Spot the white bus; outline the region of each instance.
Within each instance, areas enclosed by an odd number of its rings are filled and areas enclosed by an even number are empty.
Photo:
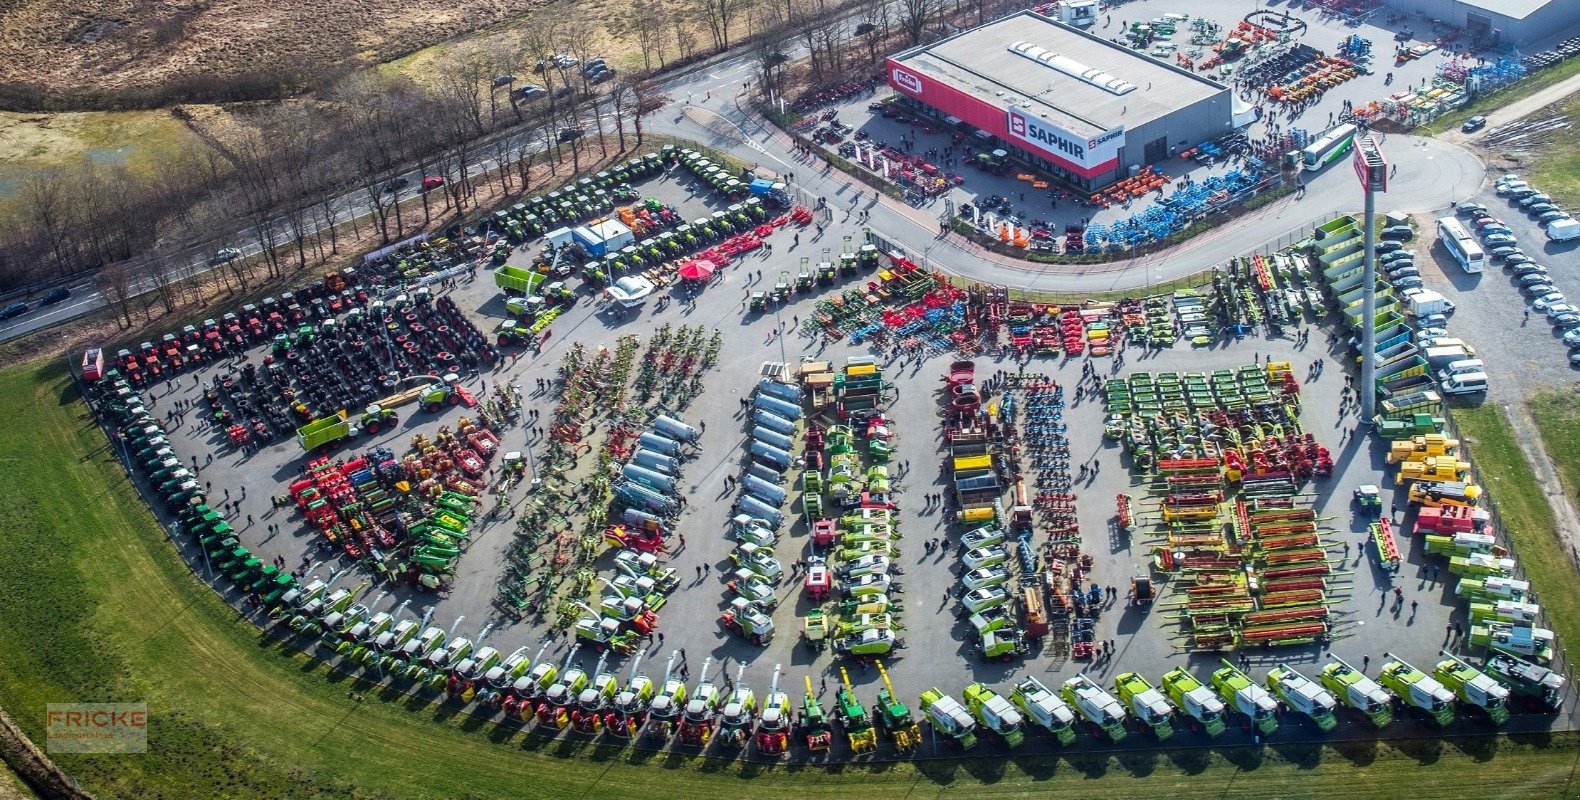
[[[1482,272],[1485,264],[1485,254],[1477,242],[1467,231],[1459,220],[1454,217],[1445,217],[1438,220],[1439,241],[1465,272],[1473,274]]]
[[[1302,163],[1304,170],[1317,171],[1350,151],[1353,146],[1357,128],[1354,124],[1345,123],[1331,130],[1302,150]]]

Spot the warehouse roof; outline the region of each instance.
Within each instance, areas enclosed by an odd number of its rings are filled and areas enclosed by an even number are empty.
[[[1489,13],[1495,14],[1513,19],[1523,19],[1540,9],[1552,4],[1556,0],[1461,0],[1467,5]]]
[[[1041,117],[1078,134],[1093,135],[1122,126],[1134,128],[1225,90],[1224,86],[1171,64],[1026,10],[943,40],[896,55],[893,59],[930,78],[999,105],[1019,104]]]

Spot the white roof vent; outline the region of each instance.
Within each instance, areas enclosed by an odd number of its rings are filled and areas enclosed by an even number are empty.
[[[1008,46],[1010,51],[1044,66],[1115,95],[1123,95],[1135,90],[1136,86],[1101,70],[1027,42],[1019,41]]]

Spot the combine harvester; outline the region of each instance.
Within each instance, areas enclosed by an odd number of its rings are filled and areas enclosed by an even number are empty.
[[[1023,718],[1012,704],[983,683],[972,683],[965,688],[964,695],[969,710],[976,721],[985,728],[999,735],[1011,750],[1024,743]]]
[[[957,742],[963,750],[969,750],[977,744],[975,733],[976,723],[964,706],[935,687],[922,693],[920,700],[921,709],[928,718],[934,729]]]
[[[716,724],[717,706],[721,698],[717,686],[708,679],[708,673],[711,666],[711,656],[705,660],[694,688],[681,716],[678,729],[679,739],[682,744],[700,747],[706,747],[712,739]]]
[[[805,688],[800,725],[808,750],[813,753],[828,752],[832,743],[832,734],[829,730],[828,719],[813,690],[810,676],[804,676]]]
[[[873,708],[873,716],[887,732],[897,751],[903,754],[913,751],[921,742],[920,728],[908,706],[900,702],[881,660],[874,660],[885,688],[879,690],[876,703]]]
[[[1118,742],[1124,739],[1127,733],[1125,726],[1126,714],[1124,708],[1114,697],[1084,675],[1077,675],[1065,681],[1061,691],[1064,700],[1076,709],[1082,717],[1107,733],[1111,742]]]
[[[720,700],[720,720],[716,740],[729,747],[743,747],[747,744],[754,726],[757,708],[755,693],[742,682],[746,663],[740,663],[733,686],[728,696]]]
[[[1150,728],[1159,741],[1169,739],[1174,733],[1171,722],[1177,709],[1139,673],[1129,672],[1117,676],[1114,683],[1120,699],[1134,715]]]
[[[1032,722],[1053,734],[1062,745],[1072,744],[1076,737],[1074,729],[1075,714],[1065,702],[1034,677],[1027,677],[1017,684],[1011,695],[1011,701]]]
[[[781,672],[781,665],[776,663],[769,691],[765,697],[754,739],[758,752],[767,755],[776,756],[786,753],[789,747],[789,731],[793,721],[793,713],[790,699],[787,694],[779,690],[778,683]]]
[[[1281,663],[1268,673],[1267,686],[1270,691],[1291,708],[1309,718],[1323,732],[1330,731],[1338,724],[1334,713],[1338,702],[1332,693],[1286,664]]]
[[[1495,653],[1488,657],[1485,667],[1486,673],[1516,696],[1525,698],[1525,705],[1533,710],[1554,714],[1561,709],[1565,679],[1557,673],[1547,668],[1507,654]]]
[[[1183,668],[1176,668],[1163,676],[1162,683],[1164,691],[1175,706],[1200,724],[1209,736],[1216,736],[1226,731],[1225,714],[1225,704],[1197,679]]]
[[[1393,703],[1396,698],[1392,693],[1339,657],[1330,654],[1331,662],[1323,667],[1319,675],[1319,681],[1342,700],[1346,705],[1364,715],[1379,729],[1393,721]]]
[[[1486,674],[1446,650],[1440,650],[1440,654],[1446,659],[1438,662],[1434,670],[1434,676],[1467,705],[1484,711],[1492,725],[1502,725],[1509,717],[1508,701],[1510,693],[1508,689]]]
[[[1423,712],[1439,725],[1447,725],[1453,721],[1455,714],[1454,704],[1455,694],[1435,678],[1409,664],[1394,654],[1385,652],[1384,656],[1391,660],[1383,666],[1379,674],[1379,680],[1383,686],[1403,700],[1405,705]]]
[[[842,665],[840,669],[841,686],[836,698],[836,715],[846,734],[849,745],[854,753],[863,754],[875,750],[877,745],[877,734],[869,714],[859,701],[848,678],[848,673]]]
[[[672,652],[664,674],[662,686],[648,706],[648,720],[643,729],[644,735],[649,738],[669,739],[675,732],[687,698],[687,689],[684,682],[674,677],[674,667],[679,654],[678,650]]]
[[[1261,734],[1266,735],[1277,729],[1278,725],[1277,717],[1278,703],[1269,693],[1226,659],[1221,659],[1222,667],[1214,672],[1211,679],[1212,686],[1224,703],[1249,718]]]

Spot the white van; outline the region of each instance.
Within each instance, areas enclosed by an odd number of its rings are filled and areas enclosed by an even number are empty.
[[[1443,393],[1453,395],[1471,394],[1485,392],[1487,388],[1487,375],[1483,372],[1472,372],[1450,376],[1441,382],[1440,389]]]
[[[1452,362],[1438,372],[1439,380],[1445,382],[1455,376],[1466,374],[1484,372],[1484,361],[1479,359],[1468,359]]]
[[[1550,223],[1546,229],[1546,234],[1550,241],[1560,242],[1580,238],[1580,221],[1572,219],[1561,219]]]
[[[1441,336],[1429,336],[1421,339],[1418,343],[1420,347],[1461,347],[1468,355],[1476,356],[1476,349],[1462,339],[1453,337]]]

